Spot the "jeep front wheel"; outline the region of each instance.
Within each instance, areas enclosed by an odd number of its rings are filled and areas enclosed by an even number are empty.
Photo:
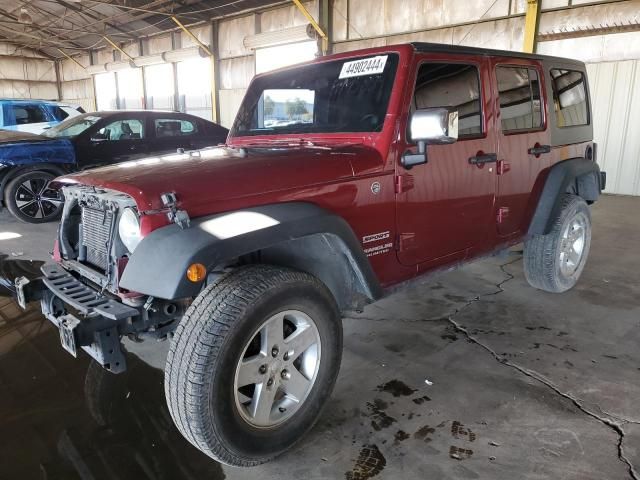
[[[307,273],[271,266],[254,265],[240,268],[224,276],[208,287],[195,299],[176,330],[167,359],[165,374],[165,391],[170,412],[179,430],[192,444],[217,461],[235,466],[253,466],[269,460],[288,449],[313,426],[331,392],[339,370],[342,347],[342,331],[339,312],[331,293],[320,281]]]
[[[525,242],[524,257],[524,273],[529,284],[536,288],[553,293],[559,293],[567,291],[575,285],[583,270],[589,253],[591,238],[591,218],[588,206],[582,198],[574,195],[565,194],[561,199],[561,206],[560,213],[549,233],[545,235],[536,235]]]

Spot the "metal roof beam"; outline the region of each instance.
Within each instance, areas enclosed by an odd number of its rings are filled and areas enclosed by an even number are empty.
[[[107,27],[111,28],[121,33],[130,39],[136,39],[137,37],[133,35],[129,32],[122,28],[114,24],[104,21],[97,16],[78,6],[74,4],[68,2],[64,0],[57,0],[57,3],[64,6],[69,9],[86,16],[92,19],[103,23]]]
[[[15,30],[11,28],[5,27],[5,30],[11,31],[15,35],[19,35],[33,38],[39,40],[49,40],[44,38],[40,35],[34,35],[29,32],[22,32]],[[81,47],[81,45],[75,42],[71,39],[60,36],[50,31],[45,28],[44,31],[47,32],[55,37],[68,42],[75,47]],[[0,14],[22,25],[26,25],[18,21],[18,17],[9,12],[5,10],[0,8]],[[30,25],[38,26],[34,24],[30,24]]]

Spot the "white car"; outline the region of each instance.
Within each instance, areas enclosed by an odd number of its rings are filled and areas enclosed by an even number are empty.
[[[0,129],[18,131],[39,134],[66,119],[85,113],[83,109],[79,105],[75,105],[62,102],[26,99],[0,99]]]

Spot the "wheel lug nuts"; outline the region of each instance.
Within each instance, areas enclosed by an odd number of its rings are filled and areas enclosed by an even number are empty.
[[[259,368],[259,373],[261,374],[265,374],[267,370],[267,366],[265,365],[261,365]]]
[[[267,386],[272,386],[273,382],[273,379],[269,379],[267,382]]]
[[[287,370],[283,370],[281,373],[281,377],[286,380],[290,378],[290,374]]]
[[[283,357],[283,358],[285,361],[289,360],[289,352],[285,352],[285,353]]]
[[[273,357],[277,357],[279,350],[277,346],[273,347],[271,352],[272,356]]]

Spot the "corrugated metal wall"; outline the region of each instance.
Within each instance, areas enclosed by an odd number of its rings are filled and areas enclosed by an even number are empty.
[[[628,195],[640,195],[640,60],[588,64],[588,71],[592,102],[594,133],[594,138],[598,145],[598,162],[603,170],[607,171],[607,192]]]
[[[60,72],[62,99],[70,103],[81,105],[87,112],[95,110],[95,102],[92,77],[86,71],[76,63],[65,58],[61,63]],[[76,56],[75,60],[82,65],[86,66],[90,65],[89,54]]]
[[[31,98],[56,99],[58,95],[54,62],[31,53],[18,49],[7,44],[0,43],[0,97],[17,98]]]

